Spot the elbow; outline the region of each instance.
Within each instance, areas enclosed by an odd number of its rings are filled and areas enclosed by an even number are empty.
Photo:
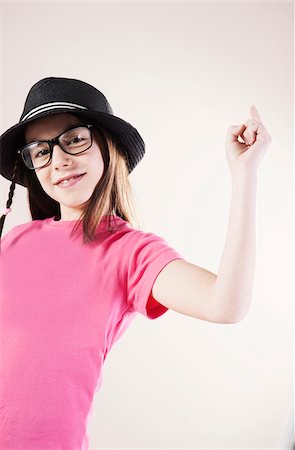
[[[215,311],[218,312],[219,319],[219,323],[229,324],[233,324],[241,322],[245,318],[248,313],[250,307],[251,299],[248,297],[239,298],[227,297],[225,301],[224,296],[221,297],[215,293],[214,300],[215,307]]]
[[[233,318],[227,317],[219,321],[219,323],[226,324],[235,324],[241,322],[243,319],[244,318],[236,317]]]
[[[229,311],[223,311],[222,317],[220,321],[220,323],[229,324],[233,324],[237,323],[242,322],[247,315],[249,310],[249,307],[248,307],[243,310],[235,311],[232,310],[232,309]]]
[[[248,313],[248,308],[247,310],[241,313],[237,313],[233,315],[228,315],[226,319],[225,323],[232,324],[238,323],[242,322],[247,315]]]

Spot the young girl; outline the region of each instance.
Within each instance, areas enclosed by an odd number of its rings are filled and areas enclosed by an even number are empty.
[[[1,175],[12,182],[6,206],[1,217],[0,236],[6,215],[10,211],[16,182],[27,188],[32,221],[14,227],[1,238],[1,267],[0,318],[1,340],[0,395],[0,449],[62,449],[67,450],[88,449],[87,423],[95,393],[101,385],[103,364],[109,351],[139,312],[151,320],[159,317],[169,309],[203,320],[219,323],[234,323],[242,319],[249,307],[254,265],[254,211],[257,164],[272,140],[260,120],[257,110],[252,108],[253,121],[229,129],[227,137],[227,155],[233,177],[234,194],[230,228],[220,271],[217,275],[187,261],[160,236],[134,228],[131,196],[128,176],[144,156],[145,148],[142,138],[132,125],[113,114],[112,108],[104,95],[94,87],[82,81],[68,78],[49,77],[36,82],[29,91],[19,123],[8,129],[1,137]],[[237,141],[239,134],[246,142]],[[235,269],[239,258],[239,272]]]

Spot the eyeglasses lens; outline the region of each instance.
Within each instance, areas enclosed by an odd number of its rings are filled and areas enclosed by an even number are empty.
[[[68,153],[73,154],[77,154],[82,152],[88,149],[91,145],[91,134],[90,130],[86,127],[81,126],[73,129],[66,132],[60,136],[59,141],[63,149]],[[50,148],[48,142],[37,141],[26,146],[23,152],[23,157],[25,162],[28,167],[32,169],[36,169],[42,167],[47,164],[50,158]]]

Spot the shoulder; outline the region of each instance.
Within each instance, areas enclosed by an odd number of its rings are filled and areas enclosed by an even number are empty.
[[[33,229],[35,229],[39,227],[42,220],[35,220],[31,221],[14,226],[9,230],[2,235],[1,238],[1,248],[3,249],[7,247],[13,242],[18,239],[24,234]]]
[[[158,260],[167,259],[168,255],[172,256],[178,254],[175,250],[165,238],[155,232],[138,229],[133,227],[126,221],[121,220],[120,225],[114,234],[106,235],[110,239],[106,239],[105,244],[108,250],[109,256],[113,253],[120,254],[120,264],[125,263],[130,267],[131,262],[137,266],[141,263],[149,264],[153,264],[153,261]]]
[[[120,253],[128,264],[128,268],[138,269],[142,264],[146,267],[160,266],[166,264],[170,260],[176,258],[183,257],[168,241],[167,239],[160,235],[150,231],[146,231],[130,228],[123,231],[124,235],[121,240],[122,249]]]
[[[165,238],[155,233],[150,231],[146,231],[134,228],[126,221],[118,230],[120,239],[122,244],[128,247],[131,251],[135,252],[139,249],[145,247],[150,247],[154,245],[169,245]]]

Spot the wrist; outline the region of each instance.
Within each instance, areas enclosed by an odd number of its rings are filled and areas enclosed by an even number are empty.
[[[235,191],[238,190],[238,191],[243,190],[249,191],[250,190],[257,189],[257,173],[255,172],[249,172],[240,171],[232,173],[232,187]]]
[[[237,168],[233,170],[231,168],[231,175],[233,180],[253,179],[257,179],[258,174],[256,169],[251,169],[251,170],[243,168]]]

